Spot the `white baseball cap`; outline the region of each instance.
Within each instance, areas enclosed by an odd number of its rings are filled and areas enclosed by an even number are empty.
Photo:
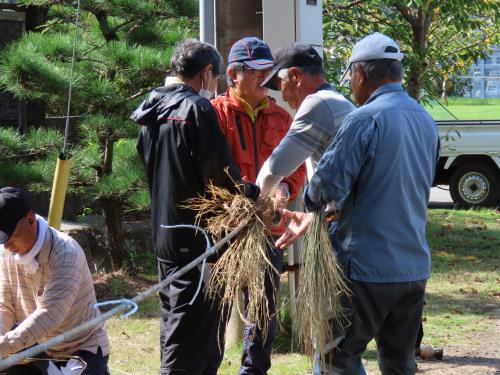
[[[349,64],[341,78],[340,82],[350,79],[350,68],[352,64],[358,62],[382,59],[391,59],[401,61],[404,56],[395,40],[381,33],[377,32],[367,36],[359,41],[353,48],[349,60]]]

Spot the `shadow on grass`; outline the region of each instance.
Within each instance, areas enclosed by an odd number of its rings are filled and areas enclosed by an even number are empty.
[[[467,355],[457,356],[446,354],[440,362],[447,367],[448,371],[452,371],[453,367],[457,367],[467,366],[473,364],[476,366],[484,366],[491,367],[492,370],[498,370],[500,367],[500,360],[497,358],[493,358],[485,357],[474,355]],[[457,374],[459,371],[457,368]],[[493,373],[497,375],[497,372]]]
[[[447,274],[451,272],[463,273],[468,271],[475,272],[497,272],[500,268],[500,254],[498,250],[500,246],[500,216],[492,210],[429,210],[429,222],[427,228],[427,236],[432,254],[433,274]]]
[[[431,292],[427,291],[425,297],[426,303],[425,310],[433,315],[448,314],[452,316],[465,316],[470,315],[488,317],[493,315],[493,311],[500,308],[500,304],[497,298],[493,297],[487,297],[470,291],[465,289],[461,296],[456,296],[449,293],[443,294]]]

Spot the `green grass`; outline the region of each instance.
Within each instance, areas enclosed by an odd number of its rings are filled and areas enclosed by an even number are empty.
[[[436,345],[451,343],[458,345],[465,345],[474,331],[483,329],[493,306],[500,307],[498,299],[500,294],[500,216],[492,210],[485,210],[476,211],[450,210],[431,210],[428,234],[432,251],[433,269],[427,292],[427,305],[425,311],[426,323],[424,327],[427,331],[426,339]]]
[[[500,120],[500,99],[480,99],[458,98],[449,98],[448,103],[445,107],[459,119],[464,120],[479,120],[496,119]],[[432,101],[424,106],[426,108],[435,120],[452,120],[453,118],[446,110],[435,101]]]
[[[433,261],[432,274],[427,287],[426,305],[424,313],[424,344],[463,346],[469,345],[474,334],[486,329],[491,309],[500,307],[500,215],[489,209],[471,211],[434,209],[429,211],[428,237]],[[159,366],[159,331],[158,304],[155,298],[150,298],[141,306],[140,313],[132,319],[124,320],[111,319],[106,326],[111,342],[110,366],[116,374],[148,375],[157,373]],[[301,375],[310,373],[311,365],[306,357],[298,353],[288,353],[291,346],[291,325],[288,307],[286,278],[282,278],[283,309],[280,313],[281,327],[275,342],[270,375]],[[241,347],[237,345],[226,350],[219,374],[224,375],[236,374],[240,363]],[[379,374],[375,343],[371,342],[362,358],[369,374]]]

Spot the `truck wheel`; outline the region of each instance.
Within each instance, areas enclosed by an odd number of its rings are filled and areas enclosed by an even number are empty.
[[[453,174],[450,180],[450,194],[455,204],[464,208],[485,207],[494,206],[500,197],[500,179],[497,173],[491,168],[485,165],[473,164],[465,164],[457,169]]]

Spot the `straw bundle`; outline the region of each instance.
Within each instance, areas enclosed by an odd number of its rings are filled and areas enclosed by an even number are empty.
[[[322,364],[324,364],[327,347],[334,339],[333,332],[343,332],[346,321],[342,310],[341,299],[349,290],[344,280],[342,271],[339,267],[329,239],[325,221],[323,215],[315,213],[311,223],[304,237],[302,248],[302,263],[299,278],[299,284],[297,300],[297,329],[300,342],[303,346],[306,353],[312,358],[315,350]]]
[[[238,305],[238,310],[243,320],[250,324],[254,324],[266,335],[270,316],[269,305],[264,292],[266,275],[272,281],[271,273],[277,271],[270,262],[267,255],[267,245],[266,228],[272,221],[274,213],[274,203],[268,198],[256,202],[240,194],[234,194],[225,189],[209,184],[206,196],[190,199],[185,207],[198,211],[197,218],[211,234],[216,242],[244,220],[249,222],[230,243],[227,249],[213,267],[210,279],[207,287],[208,297],[214,300],[221,300],[223,310],[229,310],[233,302],[237,301],[242,288],[248,288],[248,302],[245,319],[242,308]]]

